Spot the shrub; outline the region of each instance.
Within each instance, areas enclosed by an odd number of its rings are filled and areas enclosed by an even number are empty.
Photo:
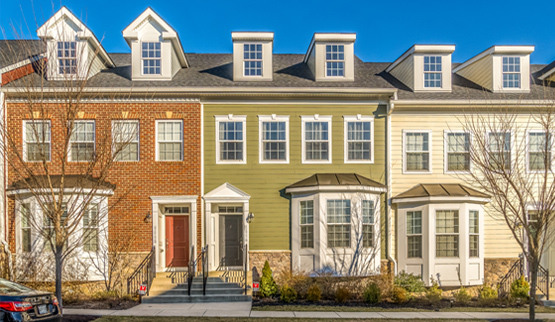
[[[318,285],[319,284],[313,284],[308,290],[307,292],[306,299],[311,302],[319,302],[321,298],[322,293]]]
[[[278,289],[276,283],[273,278],[271,269],[268,261],[265,261],[265,263],[262,272],[262,276],[260,282],[260,288],[259,293],[261,297],[269,297],[274,296],[277,292]]]
[[[377,284],[373,283],[370,283],[367,287],[363,293],[363,297],[364,301],[370,304],[376,304],[380,302],[381,300],[381,291]]]
[[[280,275],[276,277],[276,281],[278,284],[280,280],[282,285],[287,285],[296,291],[298,298],[305,298],[309,287],[314,283],[310,277],[306,274],[289,271],[283,271]]]
[[[292,288],[287,285],[284,285],[281,290],[281,299],[282,301],[287,303],[295,301],[297,298],[297,292]]]
[[[414,276],[413,274],[409,274],[403,271],[396,276],[394,281],[394,285],[402,288],[409,292],[423,292],[425,289],[425,285],[420,276]]]
[[[427,300],[434,304],[439,302],[442,298],[442,291],[439,287],[438,283],[432,278],[432,286],[425,290],[425,298],[426,296]]]
[[[456,302],[463,304],[464,304],[468,303],[471,299],[472,298],[471,296],[465,287],[461,287],[458,291],[454,293],[454,297]]]
[[[519,278],[511,283],[511,289],[510,294],[511,298],[515,298],[528,299],[529,295],[530,287],[529,283],[524,279],[524,275]]]
[[[339,303],[344,303],[349,299],[351,295],[349,289],[348,289],[344,287],[339,287],[336,292],[335,297],[336,301]]]
[[[398,286],[394,286],[392,291],[391,298],[395,303],[400,304],[406,303],[409,300],[407,292],[404,288]]]
[[[498,294],[498,292],[490,286],[488,285],[484,285],[479,291],[479,293],[478,300],[480,304],[485,305],[489,305],[493,303],[497,300]]]

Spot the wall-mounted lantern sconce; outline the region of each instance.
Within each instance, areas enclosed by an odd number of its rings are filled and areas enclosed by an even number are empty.
[[[254,217],[254,214],[251,212],[250,211],[248,215],[247,216],[246,221],[249,225],[251,223]]]
[[[152,218],[150,210],[145,217],[144,220],[145,223],[150,223],[152,222]]]

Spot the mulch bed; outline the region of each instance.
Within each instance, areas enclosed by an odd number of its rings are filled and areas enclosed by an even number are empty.
[[[125,300],[127,301],[115,300],[105,300],[103,301],[87,301],[76,303],[64,304],[64,308],[79,309],[99,309],[120,310],[125,310],[141,304],[137,301],[131,301]]]

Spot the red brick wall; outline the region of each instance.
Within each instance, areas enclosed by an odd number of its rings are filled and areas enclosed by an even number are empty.
[[[32,64],[28,64],[26,65],[25,65],[2,74],[2,80],[1,84],[2,86],[7,84],[12,81],[16,80],[20,78],[35,72],[35,71]]]
[[[194,195],[200,196],[197,202],[197,243],[201,246],[201,156],[200,103],[91,103],[82,106],[82,110],[86,111],[83,120],[94,119],[96,124],[97,148],[99,150],[99,142],[111,133],[111,121],[119,119],[140,120],[140,162],[115,162],[111,169],[107,180],[117,186],[112,197],[107,198],[110,205],[109,220],[109,238],[135,238],[131,252],[148,252],[152,246],[152,223],[145,223],[144,219],[152,209],[151,196]],[[184,130],[184,160],[179,162],[155,162],[155,121],[160,119],[176,119],[183,120]],[[18,149],[22,150],[22,121],[32,117],[28,107],[21,103],[7,103],[7,111],[9,132],[18,144]],[[56,174],[61,171],[60,162],[56,162],[56,153],[63,145],[63,122],[56,118],[60,108],[53,104],[48,106],[45,114],[51,119],[52,133],[52,152],[51,173]],[[10,250],[15,252],[14,217],[14,200],[9,200],[8,205]],[[77,163],[70,163],[68,173],[80,174]],[[8,185],[17,179],[12,167],[8,171]],[[114,203],[126,193],[122,200]]]

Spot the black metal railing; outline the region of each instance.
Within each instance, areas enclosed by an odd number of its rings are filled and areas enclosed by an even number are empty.
[[[539,265],[538,269],[537,278],[537,290],[541,292],[542,294],[546,296],[546,299],[549,300],[549,293],[550,283],[549,270],[540,265]]]
[[[156,276],[155,248],[154,246],[153,246],[150,252],[144,259],[133,273],[127,280],[127,293],[133,295],[137,293],[141,284],[146,284],[147,288],[146,291],[146,295],[148,296],[153,281]]]
[[[514,281],[518,279],[524,275],[524,262],[523,258],[519,258],[511,267],[506,275],[499,281],[498,286],[498,296],[502,298],[510,295],[511,285]]]
[[[208,259],[208,245],[206,245],[201,253],[202,263],[203,284],[203,295],[206,295],[206,286],[209,274]]]

